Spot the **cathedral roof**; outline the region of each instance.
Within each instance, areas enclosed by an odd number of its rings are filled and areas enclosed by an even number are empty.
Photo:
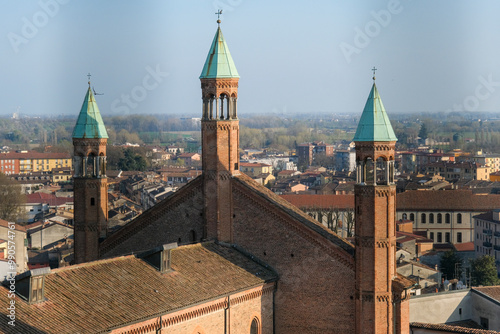
[[[397,141],[396,137],[384,107],[376,86],[374,83],[366,103],[357,128],[353,141]]]
[[[93,138],[97,139],[102,138],[109,138],[105,127],[98,107],[93,94],[89,85],[87,93],[83,102],[81,110],[79,114],[77,122],[73,131],[72,138]]]
[[[16,333],[108,333],[117,328],[154,318],[207,302],[272,282],[278,278],[275,272],[259,264],[233,248],[209,242],[177,247],[172,250],[171,259],[173,272],[162,273],[138,257],[131,255],[92,262],[55,269],[46,275],[44,288],[46,301],[36,304],[28,304],[23,298],[16,298]],[[0,300],[5,306],[9,303],[8,288],[0,285]],[[0,324],[0,333],[11,332],[6,320]],[[8,309],[3,307],[2,316],[7,318]]]
[[[225,40],[220,28],[219,26],[213,40],[201,74],[199,79],[212,78],[239,78],[239,76]]]

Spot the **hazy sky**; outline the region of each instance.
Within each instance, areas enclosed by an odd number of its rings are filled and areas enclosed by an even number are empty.
[[[372,83],[371,67],[376,66],[377,85],[388,113],[456,110],[479,111],[500,111],[500,1],[421,0],[381,1],[339,1],[183,0],[173,1],[159,0],[48,0],[32,1],[4,0],[0,14],[1,100],[0,114],[11,114],[17,110],[24,114],[75,115],[79,112],[87,86],[87,73],[92,73],[91,82],[99,94],[97,101],[103,115],[140,113],[201,115],[201,94],[199,76],[217,27],[215,11],[223,8],[222,29],[240,76],[238,108],[240,116],[255,113],[361,113]]]

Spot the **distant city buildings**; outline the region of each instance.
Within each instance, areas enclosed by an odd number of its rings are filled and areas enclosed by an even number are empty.
[[[49,172],[56,168],[63,168],[67,167],[72,168],[72,159],[70,153],[43,153],[32,151],[15,151],[17,152],[0,153],[0,171],[7,175],[16,174],[26,174],[36,172]]]
[[[474,216],[474,226],[475,238],[474,243],[476,255],[478,257],[488,255],[494,258],[498,273],[500,273],[500,209],[496,209],[476,216]]]

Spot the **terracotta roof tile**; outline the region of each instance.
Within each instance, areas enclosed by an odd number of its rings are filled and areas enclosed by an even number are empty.
[[[354,209],[354,195],[281,195],[280,197],[286,200],[292,204],[302,209],[308,208],[329,209],[333,208],[346,209]]]
[[[407,191],[396,195],[396,202],[397,210],[431,210],[464,211],[488,211],[498,208],[500,204],[500,195],[475,195],[469,190],[430,190],[428,191]]]
[[[165,274],[161,273],[142,260],[132,255],[82,264],[54,270],[45,277],[45,295],[47,301],[37,304],[30,305],[20,298],[16,298],[16,333],[72,333],[99,333],[126,324],[148,319],[186,307],[193,304],[210,300],[235,292],[258,286],[277,279],[277,274],[256,263],[234,249],[211,243],[206,243],[180,247],[172,251],[172,268],[176,271]],[[0,300],[3,305],[8,305],[7,287],[0,287]],[[0,333],[9,333],[9,326],[5,320],[0,325]],[[4,307],[1,312],[4,318],[7,311]]]
[[[497,334],[500,332],[489,330],[477,329],[443,324],[431,324],[414,322],[410,324],[410,328],[421,328],[434,330],[436,331],[440,331],[448,333],[456,333],[477,334]]]
[[[484,294],[500,303],[500,285],[496,285],[498,286],[477,287],[472,288],[473,291],[478,291],[483,294]]]
[[[15,230],[23,232],[26,232],[26,228],[17,223],[15,223],[14,226],[15,226]],[[0,219],[0,226],[7,228],[10,228],[9,222],[2,219]]]

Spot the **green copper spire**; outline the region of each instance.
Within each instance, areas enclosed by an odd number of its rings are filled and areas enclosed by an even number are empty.
[[[90,87],[90,81],[89,83],[89,87],[82,106],[77,122],[73,131],[72,138],[109,138],[96,102],[93,94]]]
[[[239,78],[239,76],[225,40],[219,26],[214,38],[200,77],[200,79],[215,78]]]
[[[384,107],[376,86],[374,82],[367,101],[360,119],[353,141],[397,141],[397,137],[396,137]]]

